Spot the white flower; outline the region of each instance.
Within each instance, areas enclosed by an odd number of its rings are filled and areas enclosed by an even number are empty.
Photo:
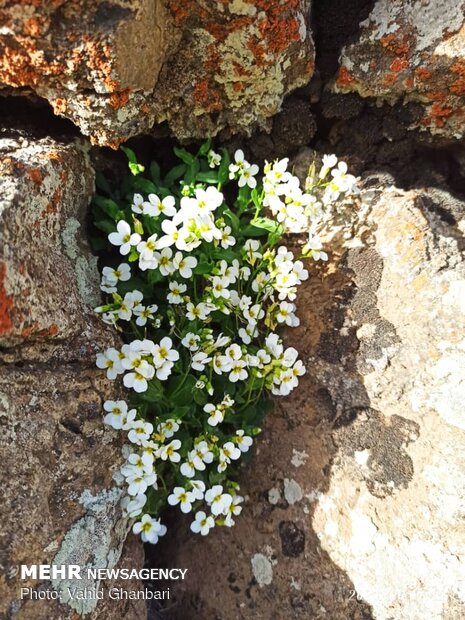
[[[259,170],[258,166],[255,164],[249,164],[244,158],[244,154],[242,150],[238,149],[235,153],[234,157],[235,163],[229,165],[229,178],[232,179],[239,177],[238,185],[241,187],[247,185],[251,188],[256,187],[257,183],[255,176]]]
[[[204,411],[210,415],[207,421],[209,425],[213,426],[217,426],[219,423],[223,422],[225,411],[219,408],[213,404],[206,404],[204,407]]]
[[[244,344],[250,344],[253,337],[258,333],[257,326],[257,325],[253,323],[249,323],[246,328],[241,328],[238,330],[238,334]]]
[[[108,238],[111,244],[116,246],[120,246],[120,253],[123,255],[127,255],[130,251],[132,246],[136,246],[141,240],[139,233],[132,233],[130,225],[124,220],[120,220],[117,224],[117,231],[109,234]]]
[[[295,327],[299,325],[300,321],[294,312],[296,308],[295,304],[282,301],[279,305],[279,310],[276,316],[276,320],[280,323],[284,323],[289,326]]]
[[[183,302],[182,294],[187,290],[187,286],[185,284],[176,282],[177,281],[173,281],[169,283],[170,294],[168,292],[167,298],[168,302],[172,304],[179,304]]]
[[[209,313],[206,303],[200,302],[197,306],[190,302],[186,305],[186,317],[189,321],[193,321],[197,319],[204,320],[206,319]]]
[[[150,216],[155,217],[160,216],[158,215],[163,214],[168,217],[172,217],[176,214],[175,201],[174,196],[169,196],[165,197],[161,202],[159,197],[154,194],[148,194],[148,201],[143,204],[143,213]]]
[[[177,450],[181,449],[181,441],[176,439],[167,444],[159,449],[159,457],[164,461],[169,460],[175,463],[179,462],[181,458]]]
[[[135,290],[126,294],[117,312],[120,319],[128,321],[132,318],[132,314],[134,307],[140,304],[143,299],[143,295],[139,290]]]
[[[116,401],[106,400],[103,406],[105,411],[109,412],[104,418],[104,422],[109,425],[116,429],[122,429],[124,419],[127,414],[127,406],[126,402],[122,400]]]
[[[206,490],[205,496],[205,500],[211,508],[212,513],[216,516],[221,514],[225,514],[229,507],[232,502],[232,496],[226,493],[223,493],[223,487],[220,485],[215,485],[207,491]]]
[[[113,348],[109,348],[102,353],[97,354],[96,359],[96,364],[98,368],[102,369],[106,369],[107,373],[107,379],[114,380],[119,374],[123,372],[123,369],[121,365],[121,360],[119,352]]]
[[[131,427],[128,434],[128,438],[132,443],[139,444],[143,440],[148,440],[153,432],[153,425],[149,422],[145,422],[142,420],[137,420],[131,423]]]
[[[205,488],[206,490],[205,484],[203,481],[199,480],[191,480],[190,483],[192,487],[192,492],[197,500],[201,500],[204,498]]]
[[[216,353],[213,358],[213,368],[216,373],[220,375],[224,372],[225,373],[230,371],[232,366],[233,361],[230,357]]]
[[[241,450],[236,447],[233,442],[229,441],[224,444],[222,448],[220,448],[219,453],[219,457],[220,463],[229,464],[232,460],[236,460],[240,458],[241,454]]]
[[[301,360],[297,360],[293,366],[292,369],[292,373],[295,377],[302,376],[305,374],[306,370]]]
[[[126,388],[133,388],[135,392],[140,393],[145,392],[148,388],[148,384],[147,379],[140,371],[135,371],[124,375],[123,382]],[[147,364],[148,367],[154,369],[148,363]],[[143,367],[143,369],[145,372],[147,367]]]
[[[179,430],[180,426],[174,419],[169,419],[157,425],[157,432],[163,434],[165,438],[170,438]]]
[[[199,187],[195,191],[195,199],[190,199],[184,203],[195,208],[199,212],[211,212],[216,210],[223,203],[224,197],[222,193],[214,186],[210,186],[205,190]]]
[[[252,265],[254,265],[257,259],[262,258],[262,254],[259,250],[260,248],[260,244],[258,240],[254,239],[249,239],[244,243],[243,248],[246,254],[246,258],[248,262]]]
[[[191,256],[185,256],[180,252],[176,252],[173,260],[173,264],[174,270],[177,270],[183,278],[192,278],[192,270],[196,267],[198,262],[196,258]]]
[[[248,375],[246,368],[246,362],[242,360],[238,360],[233,362],[230,374],[229,375],[229,380],[234,383],[238,381],[247,379]]]
[[[190,453],[189,457],[192,461],[195,468],[203,471],[205,468],[205,463],[208,464],[212,463],[214,457],[206,441],[203,440],[198,443],[194,445],[194,449]]]
[[[125,263],[121,263],[117,268],[105,267],[103,268],[102,273],[103,277],[108,285],[116,286],[118,281],[128,281],[131,276],[131,272],[129,264]]]
[[[192,359],[191,365],[192,369],[199,371],[203,371],[207,363],[211,361],[212,358],[205,353],[201,351],[195,353]]]
[[[130,518],[134,518],[140,515],[145,504],[147,500],[147,496],[142,493],[136,495],[131,497],[125,496],[121,501],[121,505],[126,514]]]
[[[231,527],[236,523],[231,516],[240,514],[242,510],[242,506],[239,505],[245,500],[242,496],[235,495],[232,499],[232,501],[228,509],[226,517],[224,521],[224,525]]]
[[[225,277],[215,276],[212,281],[212,293],[215,298],[223,298],[228,299],[230,296],[230,292],[227,288],[229,284],[229,280]]]
[[[175,362],[179,360],[179,353],[172,348],[173,344],[171,338],[165,337],[160,341],[159,345],[155,345],[152,353],[155,366],[159,367],[163,366],[167,362]]]
[[[127,478],[128,488],[128,495],[135,495],[144,494],[149,486],[153,485],[156,481],[156,473],[147,473],[139,471],[133,475]]]
[[[219,166],[221,162],[221,155],[210,149],[207,156],[210,168],[214,168]]]
[[[181,464],[180,471],[180,473],[184,476],[188,478],[191,478],[195,476],[196,470],[192,461],[189,460]]]
[[[133,314],[137,316],[136,325],[141,326],[146,325],[147,320],[154,320],[154,313],[158,310],[158,306],[155,304],[145,307],[140,305],[133,309]]]
[[[245,435],[245,431],[241,429],[236,431],[236,435],[233,440],[237,445],[241,452],[247,452],[252,445],[253,441],[251,437]]]
[[[167,502],[172,506],[180,504],[181,511],[184,513],[189,513],[192,509],[192,504],[195,500],[194,494],[190,491],[185,490],[183,487],[175,487],[172,494],[168,496]]]
[[[264,317],[265,313],[260,304],[254,304],[254,305],[245,310],[243,314],[247,321],[252,324],[256,324],[258,321]]]
[[[332,154],[333,155],[323,155],[323,165],[321,169],[319,174],[319,178],[321,179],[325,178],[329,170],[335,166],[336,166],[338,160],[336,155]]]
[[[330,172],[333,178],[332,185],[336,191],[346,192],[351,190],[355,184],[356,180],[354,176],[347,174],[348,167],[345,162],[339,161],[337,168],[335,168]]]
[[[303,249],[303,254],[310,254],[314,260],[319,261],[317,260],[327,261],[328,257],[327,253],[322,250],[322,245],[321,241],[318,236],[314,236],[308,240]]]
[[[142,195],[138,193],[135,193],[133,197],[133,201],[131,207],[132,211],[138,214],[143,214],[144,212],[144,199]]]
[[[198,511],[195,516],[195,520],[191,524],[190,528],[193,533],[199,533],[203,536],[207,536],[209,532],[215,525],[215,520],[211,515],[207,517],[206,513],[203,511]]]
[[[173,254],[171,249],[169,247],[165,247],[161,252],[154,253],[154,257],[157,259],[160,272],[163,276],[167,276],[174,272],[174,268],[171,259]],[[159,247],[161,247],[159,243]]]
[[[189,350],[193,352],[198,350],[199,346],[200,336],[191,332],[188,332],[182,340],[181,343],[184,347],[188,348]]]
[[[221,236],[220,240],[221,246],[225,249],[226,249],[231,246],[235,246],[236,240],[231,234],[231,228],[228,226],[224,226],[222,230],[221,231]]]
[[[135,523],[133,527],[133,534],[141,534],[141,538],[143,542],[148,542],[154,544],[158,542],[159,537],[165,535],[167,530],[166,526],[162,525],[159,520],[154,519],[147,514],[144,514],[140,522]]]

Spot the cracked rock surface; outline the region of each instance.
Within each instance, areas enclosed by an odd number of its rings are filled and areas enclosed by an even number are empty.
[[[267,125],[268,119],[278,111],[285,94],[309,81],[314,70],[314,48],[309,28],[310,0],[235,0],[231,2],[195,0],[114,0],[72,1],[58,0],[52,2],[20,3],[8,0],[0,9],[0,81],[6,92],[33,93],[49,101],[55,113],[70,118],[96,145],[116,147],[131,136],[149,132],[153,125],[165,121],[178,138],[203,138],[215,135],[223,128],[242,133],[250,132],[254,127]]]
[[[418,102],[423,111],[415,126],[449,138],[463,138],[465,131],[464,99],[465,95],[465,57],[463,43],[465,32],[465,5],[463,0],[445,0],[439,3],[434,0],[376,0],[369,17],[361,23],[361,30],[356,41],[345,46],[342,52],[339,68],[334,87],[337,92],[356,92],[364,97],[373,97],[393,103],[399,100],[406,102]]]
[[[112,473],[119,464],[120,450],[113,433],[104,427],[101,413],[103,399],[116,396],[114,389],[95,367],[96,350],[115,343],[113,333],[94,317],[92,309],[98,297],[98,273],[83,231],[87,209],[93,190],[94,176],[86,150],[80,142],[32,138],[24,133],[4,132],[0,140],[0,335],[1,355],[0,378],[0,448],[2,456],[2,522],[0,596],[0,615],[17,620],[67,620],[76,617],[76,612],[90,618],[144,618],[146,613],[140,602],[116,601],[78,600],[68,601],[67,587],[82,587],[82,582],[63,581],[50,584],[19,579],[19,565],[24,564],[76,564],[111,568],[119,562],[128,527],[119,510],[120,491],[112,481]],[[20,587],[39,587],[62,592],[64,601],[20,599]],[[122,554],[127,567],[142,565],[141,548],[132,541]]]
[[[462,403],[465,392],[465,320],[464,203],[438,188],[404,191],[392,186],[382,188],[373,174],[360,205],[342,209],[326,232],[326,245],[332,249],[329,263],[312,269],[298,302],[301,327],[287,335],[287,341],[306,355],[307,373],[297,391],[278,404],[267,420],[253,462],[243,476],[240,492],[249,498],[233,530],[215,531],[203,541],[188,534],[187,523],[176,530],[174,557],[162,557],[160,566],[170,562],[190,568],[188,580],[174,590],[177,601],[167,612],[169,618],[197,617],[233,619],[330,618],[335,620],[362,619],[456,620],[465,614],[465,533],[463,527],[464,494],[463,485],[465,434]]]

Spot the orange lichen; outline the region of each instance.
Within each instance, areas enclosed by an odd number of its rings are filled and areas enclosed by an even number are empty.
[[[431,78],[432,74],[431,70],[424,68],[420,67],[415,70],[415,75],[421,80],[427,80]]]
[[[432,116],[439,117],[449,117],[453,112],[453,108],[452,108],[448,106],[444,106],[437,103],[434,103],[431,107],[431,112]]]
[[[11,316],[11,311],[13,307],[13,298],[7,294],[4,284],[6,273],[6,265],[2,262],[0,265],[0,335],[4,335],[10,332],[13,327],[13,322]]]
[[[59,330],[58,326],[54,323],[47,327],[42,329],[38,329],[39,325],[37,323],[33,323],[32,325],[27,327],[23,327],[21,331],[21,336],[26,338],[32,335],[39,337],[47,337],[54,336],[58,334]]]
[[[28,176],[30,177],[35,184],[40,185],[43,179],[42,173],[40,169],[34,168],[29,168],[27,171]]]
[[[342,65],[339,70],[338,75],[336,81],[337,84],[343,86],[349,85],[354,83],[356,80],[349,71],[344,65]]]
[[[128,88],[123,91],[112,93],[109,99],[111,107],[116,110],[124,107],[129,100],[130,93],[132,89]]]
[[[50,104],[52,105],[54,112],[58,115],[62,115],[66,114],[68,107],[68,105],[66,99],[62,98],[56,98],[50,100]]]
[[[194,99],[196,103],[206,111],[209,112],[220,110],[222,106],[220,95],[217,89],[211,88],[207,79],[203,79],[196,82],[194,90]]]
[[[409,65],[408,61],[404,59],[404,60],[397,58],[392,62],[390,66],[390,70],[397,73],[409,67]]]
[[[459,60],[451,66],[450,71],[454,74],[458,76],[456,80],[452,83],[450,87],[450,91],[457,95],[461,96],[465,96],[465,60]]]

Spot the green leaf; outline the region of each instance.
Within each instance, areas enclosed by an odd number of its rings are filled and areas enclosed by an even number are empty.
[[[171,187],[174,182],[175,181],[180,178],[185,174],[186,168],[186,164],[179,164],[171,169],[166,176],[164,180],[164,184],[168,187]]]
[[[194,390],[193,397],[195,403],[203,407],[208,401],[208,397],[207,393],[203,390]]]
[[[184,149],[174,147],[174,152],[178,158],[182,160],[183,162],[187,164],[191,164],[194,162],[195,158],[193,155]]]
[[[148,389],[144,392],[139,395],[141,399],[150,402],[158,402],[164,399],[164,390],[162,385],[160,381],[155,377],[148,382]]]
[[[211,149],[212,140],[210,137],[206,142],[202,144],[198,152],[198,155],[206,157]]]
[[[93,225],[100,230],[108,234],[115,231],[115,227],[114,223],[108,220],[104,220],[93,223],[95,224]]]
[[[186,405],[192,402],[192,393],[197,380],[193,375],[188,375],[184,380],[184,377],[180,380],[178,385],[171,393],[170,389],[169,401],[171,405],[177,406]]]
[[[196,179],[203,182],[207,183],[216,184],[218,183],[218,174],[216,171],[212,170],[210,171],[202,172],[198,172],[197,176],[196,174]]]
[[[210,262],[204,261],[202,261],[198,263],[198,265],[193,269],[193,273],[196,275],[201,275],[205,274],[210,273],[213,267],[213,266]]]
[[[95,195],[93,200],[94,204],[98,206],[103,212],[110,216],[113,220],[117,221],[117,216],[120,210],[119,206],[116,202],[109,198],[104,197],[99,195]]]
[[[161,173],[159,164],[157,162],[153,161],[150,165],[150,173],[153,180],[157,185],[161,185]]]
[[[273,233],[277,232],[280,227],[280,223],[276,221],[266,217],[258,217],[260,218],[253,219],[251,223],[254,227],[269,231],[269,232]]]
[[[184,178],[185,182],[187,185],[191,185],[196,179],[197,173],[198,175],[200,168],[200,164],[199,162],[196,158],[188,167]]]
[[[218,170],[218,179],[219,183],[224,184],[229,178],[229,166],[231,162],[229,154],[226,149],[222,149],[222,158],[221,163]]]
[[[124,152],[128,159],[128,166],[132,174],[136,176],[145,170],[145,167],[142,165],[137,163],[136,155],[130,148],[121,146],[120,149]]]
[[[223,212],[226,217],[231,225],[232,231],[236,234],[240,231],[241,225],[240,221],[236,214],[232,212],[229,208],[225,208]]]
[[[97,172],[96,175],[95,184],[96,182],[96,188],[104,192],[108,195],[112,195],[112,189],[107,179],[102,172]]]
[[[141,191],[145,193],[157,193],[158,189],[156,185],[151,181],[143,177],[139,177],[134,180],[134,187],[137,191]]]

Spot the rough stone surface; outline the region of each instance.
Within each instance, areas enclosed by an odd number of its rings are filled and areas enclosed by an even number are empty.
[[[67,587],[82,586],[83,582],[42,583],[19,579],[19,565],[24,564],[75,564],[112,568],[118,562],[128,527],[119,510],[120,491],[112,482],[112,474],[120,461],[120,449],[113,432],[105,429],[102,420],[102,401],[115,395],[114,388],[95,368],[96,349],[113,344],[114,335],[93,316],[92,307],[98,296],[98,275],[85,238],[85,216],[93,188],[93,174],[86,151],[80,143],[37,140],[5,131],[0,141],[0,196],[1,272],[0,339],[2,364],[0,368],[0,411],[2,467],[0,614],[19,620],[67,620],[86,612],[90,618],[143,618],[143,606],[130,607],[124,602],[105,601],[97,608],[97,600],[67,601]],[[20,599],[20,587],[30,587],[62,591],[63,602]],[[138,567],[142,562],[140,545],[127,548],[126,562]]]
[[[30,91],[48,100],[56,113],[71,119],[95,144],[116,146],[131,136],[149,131],[154,124],[168,121],[173,132],[180,138],[212,136],[225,127],[235,132],[249,132],[253,127],[266,125],[266,120],[277,112],[286,93],[306,83],[313,73],[314,53],[309,28],[310,0],[243,0],[206,2],[202,0],[191,0],[181,3],[176,0],[124,0],[83,2],[58,0],[54,2],[34,2],[27,5],[13,1],[5,3],[0,10],[0,83],[9,88],[20,88],[22,93]]]
[[[340,64],[334,87],[337,92],[356,92],[365,97],[374,97],[393,102],[399,100],[420,102],[424,112],[416,126],[450,138],[462,138],[465,132],[464,98],[465,94],[465,57],[463,44],[465,35],[464,0],[449,0],[439,3],[434,0],[377,0],[370,15],[361,25],[361,31],[357,41],[345,47],[341,55]]]
[[[188,580],[175,591],[176,604],[166,612],[170,618],[194,617],[232,619],[330,618],[335,620],[362,619],[456,620],[465,616],[465,549],[463,476],[465,471],[463,401],[465,394],[465,364],[464,317],[465,279],[464,244],[465,204],[436,188],[406,192],[392,187],[380,192],[379,187],[365,191],[361,206],[344,209],[335,217],[326,240],[332,249],[329,264],[318,266],[304,288],[299,304],[301,327],[288,333],[288,341],[305,354],[308,372],[291,398],[280,400],[267,421],[252,465],[244,473],[240,490],[248,499],[234,529],[213,531],[206,539],[194,538],[187,531],[188,522],[175,530],[176,550],[167,543],[170,555],[161,561],[189,568]]]

